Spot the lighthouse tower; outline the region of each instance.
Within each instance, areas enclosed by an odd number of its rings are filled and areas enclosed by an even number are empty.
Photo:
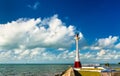
[[[82,67],[79,57],[79,51],[78,44],[79,38],[79,34],[76,34],[75,38],[76,44],[76,55],[74,64],[74,68],[77,69],[82,68]]]

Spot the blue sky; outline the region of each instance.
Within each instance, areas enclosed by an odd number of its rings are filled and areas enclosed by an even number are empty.
[[[120,4],[119,6],[120,2],[119,0],[9,0],[11,1],[5,0],[0,0],[0,62],[3,63],[73,63],[74,61],[75,45],[74,40],[74,36],[76,32],[79,32],[81,38],[79,42],[81,61],[83,63],[104,63],[108,62],[112,63],[116,63],[120,61],[120,40],[119,35],[120,35],[119,31],[120,27]]]

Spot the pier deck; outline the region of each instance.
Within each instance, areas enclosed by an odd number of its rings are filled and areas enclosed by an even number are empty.
[[[62,76],[120,76],[120,70],[108,72],[106,71],[107,72],[103,71],[105,72],[100,71],[103,70],[98,68],[92,69],[94,68],[90,69],[92,68],[85,68],[78,70],[74,70],[72,67],[70,68],[64,72],[63,72]]]

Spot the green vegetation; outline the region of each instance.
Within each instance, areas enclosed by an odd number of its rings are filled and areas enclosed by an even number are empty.
[[[82,71],[87,70],[104,70],[100,68],[83,68],[81,69]]]
[[[65,71],[61,74],[54,75],[57,76],[62,76],[60,75],[66,76],[70,75],[71,76],[102,76],[100,75],[106,76],[108,73],[108,72],[100,72],[100,71],[104,69],[98,68],[82,68],[78,71],[73,69],[71,66],[69,69]],[[112,75],[113,76],[120,76],[120,68],[116,68],[114,69],[118,71],[113,72],[109,72],[110,75],[111,73]],[[108,63],[107,66],[109,66]]]
[[[120,71],[120,68],[115,68],[115,70]]]
[[[118,63],[119,65],[120,63],[120,62]]]
[[[79,73],[83,76],[100,76],[101,75],[100,72],[87,71],[79,71]]]
[[[100,76],[102,74],[100,72],[96,72],[101,70],[103,69],[97,68],[83,68],[78,72],[82,75],[80,76]],[[94,71],[95,70],[97,71]]]
[[[105,66],[109,67],[111,65],[108,63],[106,63]]]

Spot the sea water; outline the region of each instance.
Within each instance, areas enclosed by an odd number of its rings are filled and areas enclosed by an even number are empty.
[[[67,69],[71,66],[73,65],[71,64],[0,64],[0,76],[55,76],[55,74],[61,73]],[[109,65],[113,68],[118,68],[119,67],[120,69],[120,65],[112,64],[113,65]]]
[[[54,75],[60,73],[64,71],[69,67],[72,65],[69,64],[0,64],[0,76],[56,76]]]

